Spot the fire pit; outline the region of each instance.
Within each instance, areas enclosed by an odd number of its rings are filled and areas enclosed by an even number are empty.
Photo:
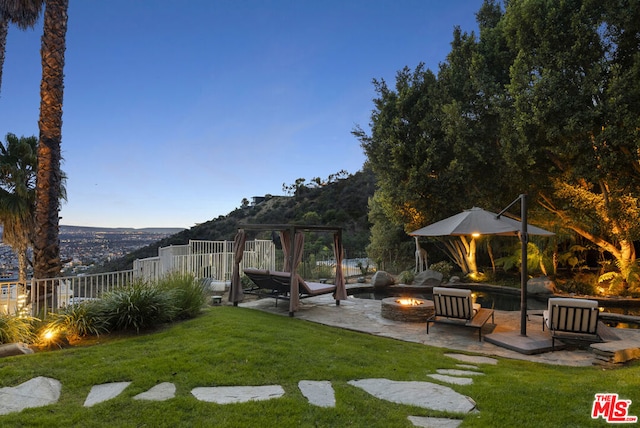
[[[428,300],[404,297],[389,297],[391,298],[386,298],[381,301],[381,315],[383,318],[405,322],[425,322],[427,318],[433,315],[434,309],[433,302]]]

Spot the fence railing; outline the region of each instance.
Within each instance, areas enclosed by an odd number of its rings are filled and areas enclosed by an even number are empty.
[[[0,282],[0,313],[11,314],[30,314],[36,316],[40,316],[60,307],[90,299],[97,299],[105,292],[124,286],[133,280],[133,270],[115,272],[63,277],[48,279],[31,279],[25,284],[14,282]]]
[[[231,279],[233,264],[233,241],[190,241],[187,245],[171,246],[158,249],[158,256],[134,261],[133,269],[124,271],[61,277],[49,279],[30,280],[25,284],[14,282],[0,282],[0,314],[30,314],[36,316],[42,316],[58,308],[90,299],[99,299],[103,293],[125,286],[135,280],[154,282],[170,273],[189,274],[200,280],[206,280],[209,284],[218,283],[223,287],[227,286]],[[281,250],[276,250],[272,241],[256,240],[246,242],[241,269],[249,267],[282,271],[283,259]],[[298,272],[304,277],[315,278],[325,276],[329,278],[335,274],[336,261],[331,256],[319,257],[314,256],[304,257]],[[342,268],[345,277],[360,276],[366,267],[373,269],[372,263],[366,258],[343,259]]]

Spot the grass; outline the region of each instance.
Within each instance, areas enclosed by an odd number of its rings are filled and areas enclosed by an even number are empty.
[[[206,426],[227,427],[267,426],[290,427],[412,427],[407,415],[444,417],[448,414],[379,400],[348,384],[349,379],[384,378],[395,380],[432,381],[427,375],[441,368],[456,368],[457,361],[444,356],[446,350],[353,332],[244,308],[224,306],[209,308],[198,318],[164,326],[154,332],[109,334],[93,338],[84,346],[0,359],[0,387],[15,386],[36,376],[57,378],[63,385],[60,401],[56,404],[0,417],[0,427],[40,426],[55,427],[81,426],[86,427],[202,427]],[[620,368],[605,370],[599,367],[571,368],[504,359],[497,364],[480,366],[486,376],[476,376],[472,385],[451,387],[475,400],[480,413],[456,416],[464,418],[463,427],[502,427],[607,426],[603,419],[591,420],[590,413],[595,392],[616,392],[622,398],[632,400],[630,415],[640,415],[640,362]],[[284,397],[268,401],[221,405],[197,401],[190,393],[193,388],[207,386],[244,386],[281,384],[286,392]],[[336,392],[336,408],[319,408],[309,404],[297,387],[299,380],[330,380]],[[132,381],[131,385],[117,398],[88,408],[82,406],[92,385],[118,381]],[[161,382],[172,382],[177,386],[176,398],[163,402],[136,401],[131,398]]]

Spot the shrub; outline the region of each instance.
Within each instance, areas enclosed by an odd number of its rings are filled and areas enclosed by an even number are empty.
[[[172,320],[177,316],[178,309],[175,303],[175,290],[164,290],[159,287],[148,284],[141,281],[137,281],[127,286],[104,294],[99,306],[103,313],[108,327],[110,331],[135,329],[137,332],[142,329],[147,329]]]
[[[193,275],[175,273],[171,273],[160,280],[157,285],[159,289],[172,295],[177,309],[176,318],[181,319],[193,318],[199,314],[206,301],[206,291],[204,283],[195,279]]]
[[[0,344],[20,342],[31,343],[35,340],[34,323],[37,319],[30,317],[25,317],[0,313]]]
[[[415,277],[414,273],[410,271],[404,271],[399,274],[398,278],[398,282],[401,284],[410,284],[414,281]]]
[[[107,324],[106,319],[101,302],[95,301],[87,301],[80,303],[67,306],[56,313],[51,313],[47,319],[47,327],[65,335],[72,341],[88,336],[98,336],[103,333],[107,333]]]
[[[446,261],[441,261],[430,265],[429,268],[431,270],[442,273],[444,279],[448,279],[450,277],[451,273],[453,270],[453,265],[450,263]]]
[[[563,283],[559,283],[559,288],[568,293],[572,293],[586,295],[593,295],[597,294],[597,285],[598,279],[597,275],[586,272],[577,272],[570,278]]]

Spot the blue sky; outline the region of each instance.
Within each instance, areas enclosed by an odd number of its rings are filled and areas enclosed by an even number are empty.
[[[396,72],[406,66],[413,68],[422,62],[435,71],[449,51],[454,25],[459,25],[463,31],[477,31],[475,16],[483,0],[149,0],[71,1],[69,6],[62,136],[63,169],[67,176],[68,201],[61,206],[61,224],[109,227],[190,227],[228,213],[253,196],[283,194],[282,185],[294,183],[297,178],[324,178],[341,170],[356,173],[366,160],[358,141],[350,133],[357,124],[367,131],[375,94],[371,79],[383,79],[393,86]],[[26,32],[10,26],[0,96],[0,138],[9,132],[24,136],[37,135],[41,70],[39,51],[43,23]]]

